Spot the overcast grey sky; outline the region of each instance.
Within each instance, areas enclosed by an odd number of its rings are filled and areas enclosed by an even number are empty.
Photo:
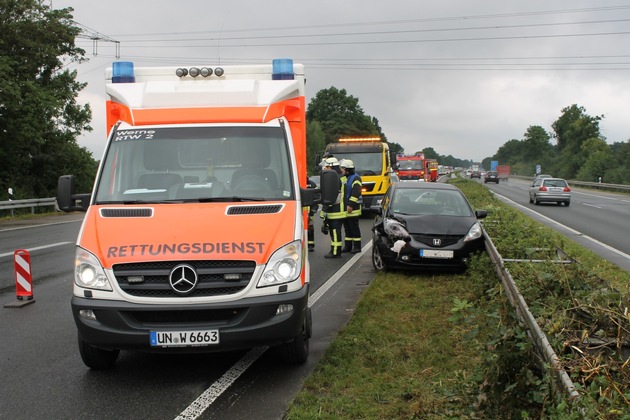
[[[578,103],[590,116],[605,115],[599,126],[608,143],[629,141],[630,129],[630,1],[542,0],[454,0],[436,1],[414,0],[385,1],[367,0],[273,0],[185,1],[143,0],[109,0],[103,3],[81,0],[51,0],[53,8],[73,7],[75,21],[90,31],[119,42],[120,60],[133,61],[136,66],[176,66],[257,63],[288,57],[306,65],[307,103],[320,90],[334,86],[357,98],[365,113],[377,118],[388,140],[400,144],[410,153],[432,146],[439,154],[478,161],[493,154],[509,139],[521,139],[529,126],[538,125],[549,131],[563,108]],[[89,83],[79,99],[92,105],[94,131],[78,140],[100,160],[105,144],[104,69],[116,60],[114,42],[77,39],[77,44],[86,50],[89,62],[76,66],[80,80]]]

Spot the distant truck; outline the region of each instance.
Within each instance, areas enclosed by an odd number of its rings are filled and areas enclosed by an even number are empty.
[[[506,181],[509,179],[510,171],[510,166],[508,165],[497,165],[496,167],[496,171],[500,180],[502,180]]]
[[[340,161],[344,159],[351,159],[355,165],[356,172],[362,178],[362,191],[363,209],[367,211],[377,211],[382,199],[390,185],[394,182],[392,176],[396,162],[396,153],[389,150],[389,144],[378,137],[358,137],[356,138],[341,138],[336,142],[328,144],[323,155],[332,155]]]
[[[425,159],[425,180],[429,182],[437,182],[438,176],[438,161],[434,159]]]
[[[397,158],[398,176],[400,180],[413,180],[426,181],[426,175],[425,158],[424,153],[418,152],[413,155],[398,155]]]

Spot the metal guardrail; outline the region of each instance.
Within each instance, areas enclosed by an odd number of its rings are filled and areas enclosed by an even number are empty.
[[[18,200],[0,201],[0,210],[10,210],[13,215],[13,209],[27,208],[31,208],[31,211],[34,215],[35,211],[35,207],[41,207],[54,206],[57,211],[57,204],[56,197],[52,197],[50,198],[28,199]]]
[[[630,185],[620,184],[613,184],[592,182],[574,181],[568,180],[569,184],[574,186],[578,186],[596,189],[618,191],[630,192]]]
[[[485,243],[487,251],[495,266],[496,271],[504,287],[506,293],[510,302],[515,309],[517,315],[520,320],[526,327],[528,334],[540,356],[544,359],[546,363],[552,371],[558,382],[566,394],[572,399],[577,399],[579,395],[573,383],[550,344],[546,336],[537,323],[535,319],[508,270],[504,265],[502,258],[489,236],[485,233]]]

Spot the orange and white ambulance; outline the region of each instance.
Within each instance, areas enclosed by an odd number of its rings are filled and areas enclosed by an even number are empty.
[[[264,346],[275,346],[289,363],[303,363],[308,357],[312,321],[308,303],[310,274],[306,248],[308,218],[304,207],[320,201],[333,203],[337,195],[337,175],[332,172],[322,174],[321,189],[306,189],[305,86],[304,67],[286,58],[264,65],[135,68],[131,62],[118,62],[106,71],[108,143],[91,194],[75,194],[73,175],[65,175],[59,178],[58,205],[64,211],[86,211],[76,248],[72,310],[77,327],[80,353],[85,364],[97,370],[113,366],[121,350],[168,352],[212,352]]]

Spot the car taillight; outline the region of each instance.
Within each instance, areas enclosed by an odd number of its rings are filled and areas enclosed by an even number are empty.
[[[569,192],[572,190],[568,187],[564,187],[563,191],[565,192]]]
[[[545,186],[541,186],[540,188],[539,186],[539,191],[547,191],[547,188]]]

